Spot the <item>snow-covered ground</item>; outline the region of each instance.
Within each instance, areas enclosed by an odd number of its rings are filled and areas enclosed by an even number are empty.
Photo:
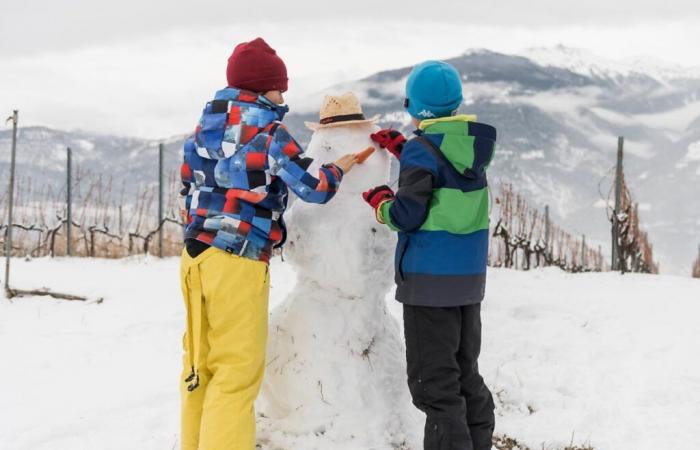
[[[700,281],[676,277],[605,274],[567,275],[553,268],[526,273],[491,269],[484,312],[484,345],[481,362],[482,371],[497,400],[497,433],[509,435],[534,449],[559,449],[571,441],[591,444],[597,449],[695,449],[700,427]],[[178,284],[177,260],[133,259],[120,260],[44,259],[28,261],[16,260],[12,275],[15,288],[46,287],[105,298],[103,303],[62,302],[44,298],[0,299],[0,449],[7,450],[145,450],[178,449],[178,383],[184,312]],[[295,276],[289,265],[276,260],[272,268],[272,305],[280,303],[294,286]],[[400,306],[389,300],[389,308],[400,320]]]

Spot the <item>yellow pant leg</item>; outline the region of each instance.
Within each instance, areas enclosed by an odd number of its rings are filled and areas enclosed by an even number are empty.
[[[201,353],[200,360],[205,362],[206,370],[200,370],[200,387],[189,394],[202,395],[197,392],[201,389],[204,393],[200,423],[198,450],[253,450],[255,446],[255,415],[253,405],[260,389],[264,371],[267,334],[269,285],[268,266],[264,263],[234,256],[212,248],[209,255],[199,263],[204,301],[203,315],[207,318],[207,327],[202,330],[209,347],[206,354]],[[201,384],[206,372],[206,385]]]
[[[191,266],[199,263],[208,256],[208,252],[203,253],[194,259],[189,256],[185,250],[181,257],[181,285],[187,313],[187,330],[183,338],[183,369],[179,380],[181,397],[181,450],[199,450],[199,437],[202,412],[207,385],[211,377],[211,374],[204,363],[209,350],[209,345],[204,332],[200,333],[199,346],[200,357],[198,366],[199,382],[198,388],[189,393],[187,388],[189,384],[185,380],[191,375],[193,360],[192,348],[193,331],[191,322],[199,318],[202,331],[208,328],[207,314],[200,314],[196,317],[193,317],[190,301],[197,301],[191,298],[191,280],[187,280],[188,275],[193,276],[190,272]]]
[[[184,354],[183,361],[183,370],[180,379],[181,407],[181,450],[199,450],[199,437],[204,399],[208,383],[211,378],[211,373],[207,370],[205,365],[201,365],[199,369],[199,387],[190,393],[187,389],[188,383],[183,381],[191,374],[191,368],[188,361],[187,353]],[[208,350],[208,345],[205,334],[200,341],[202,356],[206,357]],[[208,325],[205,317],[203,317],[203,329],[206,329]]]

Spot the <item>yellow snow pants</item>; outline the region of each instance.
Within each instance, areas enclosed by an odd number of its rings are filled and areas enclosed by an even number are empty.
[[[187,311],[187,330],[183,338],[184,356],[184,368],[181,379],[181,450],[253,450],[256,444],[254,402],[259,392],[264,372],[268,317],[269,273],[266,263],[236,256],[214,248],[209,248],[194,259],[184,250],[181,259],[181,285]]]

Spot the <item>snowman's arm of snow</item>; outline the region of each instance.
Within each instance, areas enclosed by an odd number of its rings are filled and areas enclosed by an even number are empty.
[[[317,178],[310,174],[307,170],[312,160],[304,157],[304,150],[291,136],[284,125],[279,125],[268,141],[268,162],[271,174],[280,177],[287,185],[301,200],[311,203],[326,203],[335,195],[343,176],[343,171],[333,164],[327,164],[320,167]]]
[[[437,175],[437,162],[434,157],[419,144],[410,140],[403,150],[400,161],[399,188],[393,200],[383,203],[378,213],[380,219],[395,231],[413,231],[418,229],[423,225],[428,213]]]

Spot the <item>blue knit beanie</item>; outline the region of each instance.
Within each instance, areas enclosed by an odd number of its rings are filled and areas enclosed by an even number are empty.
[[[429,60],[414,67],[408,77],[406,84],[406,109],[411,116],[421,120],[425,119],[450,116],[454,113],[463,101],[462,90],[462,85],[459,72],[451,65],[445,62]]]

